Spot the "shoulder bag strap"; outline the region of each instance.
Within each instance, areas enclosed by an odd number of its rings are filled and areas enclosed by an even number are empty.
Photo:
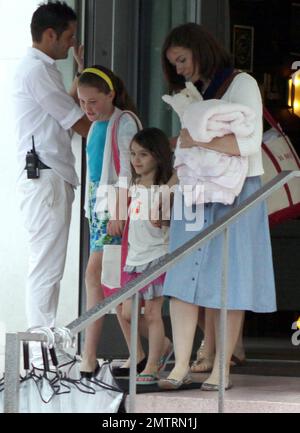
[[[115,168],[117,174],[119,177],[120,171],[120,160],[119,156],[118,137],[118,131],[121,118],[124,114],[128,114],[135,120],[137,127],[138,131],[142,129],[142,125],[139,119],[133,112],[125,110],[118,116],[114,123],[112,130],[112,150]]]
[[[224,81],[217,91],[214,99],[221,99],[228,89],[230,85],[236,76],[240,74],[243,71],[238,70],[234,70],[230,76]]]
[[[126,278],[126,274],[124,270],[125,265],[126,267],[126,262],[128,254],[128,239],[129,229],[130,218],[129,214],[126,222],[122,236],[121,247],[121,279],[120,284],[121,282],[121,288],[123,288]],[[129,203],[128,207],[131,204]]]
[[[128,114],[135,120],[138,130],[142,130],[142,125],[139,119],[133,112],[129,111],[122,111],[122,112],[115,121],[112,130],[112,150],[115,168],[118,177],[120,173],[120,163],[118,141],[118,130],[121,118],[124,114]],[[128,216],[122,237],[121,248],[121,287],[123,287],[125,279],[124,270],[128,253],[128,235],[130,218],[128,214]],[[128,208],[130,204],[130,200],[128,206]]]

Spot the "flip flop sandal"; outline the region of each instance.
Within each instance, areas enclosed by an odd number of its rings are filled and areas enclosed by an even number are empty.
[[[157,375],[158,374],[138,374],[136,378],[136,384],[139,385],[153,385],[157,384],[159,379]]]
[[[184,385],[191,384],[192,382],[192,380],[189,373],[183,377],[183,379],[179,380],[178,380],[170,378],[160,379],[158,383],[159,388],[166,390],[175,390],[179,389]]]
[[[219,385],[217,384],[212,384],[207,382],[203,382],[202,387],[201,385],[201,390],[204,391],[219,391]],[[233,387],[232,382],[229,382],[227,386],[226,385],[225,390],[228,390],[232,388]]]

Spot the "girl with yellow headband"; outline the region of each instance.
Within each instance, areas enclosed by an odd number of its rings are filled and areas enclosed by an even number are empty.
[[[108,185],[113,185],[117,188],[122,188],[121,179],[127,178],[129,184],[131,180],[130,147],[131,140],[138,130],[139,122],[133,115],[126,113],[120,117],[123,110],[135,112],[135,107],[129,96],[123,83],[112,71],[102,66],[97,65],[83,70],[79,77],[77,92],[81,107],[92,124],[87,140],[87,186],[85,211],[89,221],[90,237],[90,255],[85,276],[87,295],[87,310],[103,300],[104,295],[101,286],[101,278],[103,251],[103,244],[120,244],[125,222],[118,219],[118,203],[114,216],[110,215],[106,207],[99,209],[97,199],[100,195],[98,189]],[[86,329],[85,344],[80,370],[83,377],[91,377],[97,373],[98,367],[96,355],[97,346],[101,332],[103,319],[102,318]],[[118,176],[114,162],[112,146],[112,133],[114,124],[119,119],[117,138],[120,164],[120,171]],[[141,352],[139,357],[144,358],[145,354]]]

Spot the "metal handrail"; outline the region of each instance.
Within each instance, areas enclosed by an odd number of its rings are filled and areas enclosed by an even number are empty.
[[[224,253],[227,249],[228,243],[228,226],[236,220],[253,206],[267,198],[275,191],[294,177],[300,177],[300,171],[283,171],[249,197],[237,207],[229,212],[225,216],[177,249],[171,254],[166,255],[161,261],[143,274],[127,284],[124,288],[87,311],[67,326],[74,337],[92,323],[100,318],[129,298],[133,297],[131,336],[131,345],[130,354],[132,360],[130,370],[130,393],[129,412],[135,412],[136,381],[136,352],[137,348],[138,298],[139,290],[166,271],[186,255],[192,253],[210,239],[225,231]],[[19,353],[18,344],[23,340],[46,341],[46,337],[39,334],[26,333],[6,334],[5,379],[4,412],[17,413],[19,392],[18,388],[19,356],[14,356]],[[227,310],[226,306],[227,290],[227,256],[225,252],[223,263],[223,283],[221,297],[222,301],[220,323],[220,340],[221,344],[220,365],[219,412],[224,412],[225,372],[225,335]]]

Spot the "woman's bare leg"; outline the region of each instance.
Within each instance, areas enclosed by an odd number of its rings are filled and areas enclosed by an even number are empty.
[[[170,312],[172,328],[175,357],[175,364],[174,368],[170,373],[168,377],[169,378],[177,380],[181,380],[188,372],[193,343],[198,319],[198,306],[184,302],[175,298],[171,298],[170,303]]]
[[[214,317],[213,310],[205,308],[205,317],[204,338],[203,343],[198,350],[197,355],[197,359],[191,367],[191,371],[196,373],[205,372],[211,370],[213,366],[215,354],[215,334]]]
[[[230,365],[230,361],[238,339],[244,314],[244,312],[239,310],[229,310],[227,314],[227,324],[226,345],[225,368],[225,374],[226,380],[225,385],[227,386],[229,379]],[[214,319],[215,332],[216,344],[216,354],[213,367],[211,374],[205,382],[218,385],[219,383],[219,367],[220,351],[219,336],[219,332],[220,310],[211,309]]]
[[[243,312],[243,316],[241,322],[240,330],[237,342],[233,353],[239,360],[244,361],[246,357],[245,352],[243,341],[243,332],[245,317],[245,312]]]

